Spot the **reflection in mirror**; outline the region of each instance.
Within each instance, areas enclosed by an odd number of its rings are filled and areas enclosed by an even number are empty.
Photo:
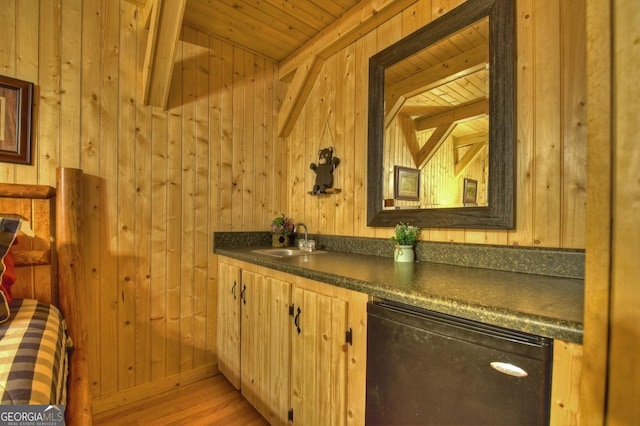
[[[383,163],[386,174],[384,196],[384,209],[487,206],[488,155],[489,35],[488,17],[483,19],[385,69],[385,123],[384,142],[385,146]],[[418,200],[408,201],[402,197],[397,197],[399,181],[395,171],[398,166],[419,170],[421,184],[418,190]],[[470,179],[478,183],[466,193],[464,183]]]
[[[515,41],[514,0],[468,0],[459,6],[372,57],[370,61],[369,81],[368,180],[367,220],[369,226],[393,226],[402,220],[421,227],[498,229],[514,229],[515,101]],[[413,192],[415,188],[398,188],[398,168],[418,176],[414,197],[398,196]]]

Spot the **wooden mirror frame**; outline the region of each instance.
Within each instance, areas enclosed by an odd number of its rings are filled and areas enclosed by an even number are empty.
[[[368,146],[368,182],[367,225],[378,227],[392,227],[402,221],[423,228],[515,229],[515,141],[516,124],[515,101],[516,59],[515,0],[467,0],[466,2],[371,57],[369,67]],[[489,145],[488,206],[449,208],[383,210],[383,204],[383,152],[385,111],[384,100],[385,68],[406,58],[487,16],[489,17]]]

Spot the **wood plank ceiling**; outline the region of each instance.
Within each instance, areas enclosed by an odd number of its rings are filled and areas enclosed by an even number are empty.
[[[325,60],[335,53],[418,0],[198,0],[127,0],[139,6],[149,25],[149,37],[147,42],[143,72],[145,103],[162,108],[166,107],[175,51],[181,27],[185,25],[215,36],[279,63],[279,79],[291,83],[279,114],[279,135],[286,136],[291,129]]]
[[[274,62],[279,62],[295,52],[352,8],[358,4],[360,0],[186,0],[182,24],[212,35],[260,55]],[[128,0],[149,12],[155,5],[170,0]]]
[[[263,56],[275,62],[279,62],[289,56],[357,4],[359,0],[248,0],[187,0],[184,15],[183,24],[210,34]]]

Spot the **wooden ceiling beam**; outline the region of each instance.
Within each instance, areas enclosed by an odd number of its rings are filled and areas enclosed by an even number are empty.
[[[279,119],[279,134],[282,138],[287,136],[293,127],[314,85],[320,70],[318,66],[331,56],[355,41],[417,1],[418,0],[363,0],[352,8],[291,55],[279,63],[279,78],[283,81],[297,81],[303,84],[291,84],[281,110],[285,112],[284,116]]]
[[[166,109],[174,63],[175,53],[180,34],[186,4],[186,0],[154,0],[151,9],[150,25],[143,68],[143,85],[145,105],[151,105],[162,109]]]
[[[313,84],[320,72],[325,61],[316,57],[311,57],[307,63],[298,68],[290,85],[288,91],[278,115],[278,128],[280,136],[288,135],[291,131],[296,120],[302,110],[312,88]]]
[[[417,1],[418,0],[362,0],[305,44],[294,53],[280,62],[279,67],[280,80],[284,80],[300,66],[308,61],[310,57],[316,56],[326,60],[331,56],[355,41]]]

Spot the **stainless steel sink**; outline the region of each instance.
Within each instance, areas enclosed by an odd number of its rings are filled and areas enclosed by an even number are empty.
[[[262,249],[252,250],[252,252],[280,258],[311,255],[322,254],[326,253],[326,251],[319,250],[315,250],[310,252],[297,249],[293,248],[273,248],[269,249]]]

